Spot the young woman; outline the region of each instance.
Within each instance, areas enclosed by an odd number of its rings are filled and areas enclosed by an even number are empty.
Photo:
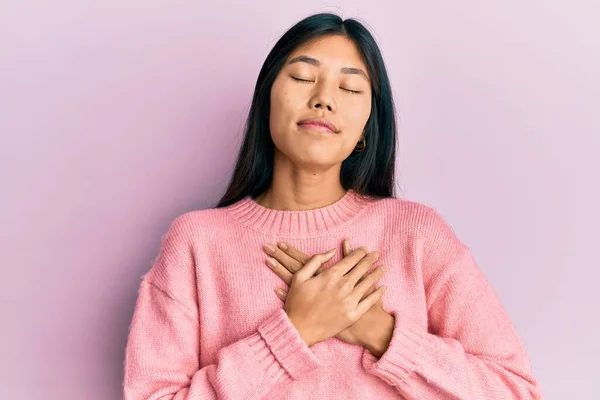
[[[124,391],[125,400],[192,399],[541,399],[525,350],[506,313],[469,251],[442,217],[430,206],[393,197],[396,130],[392,93],[383,60],[373,37],[358,21],[322,13],[304,19],[284,34],[269,54],[259,74],[242,145],[230,185],[216,208],[188,212],[173,221],[151,270],[142,277],[126,349]]]

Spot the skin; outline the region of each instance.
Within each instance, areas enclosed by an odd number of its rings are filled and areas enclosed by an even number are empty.
[[[269,124],[271,136],[275,146],[273,179],[268,190],[254,200],[265,207],[280,210],[307,210],[324,207],[340,199],[346,193],[340,182],[341,163],[350,155],[361,138],[371,111],[371,87],[367,69],[355,44],[346,37],[336,35],[321,37],[296,49],[288,58],[275,80],[271,90]],[[383,272],[380,267],[365,275],[378,257],[377,252],[367,253],[365,248],[350,250],[348,243],[344,249],[344,258],[326,270],[321,267],[334,253],[309,256],[296,249],[287,259],[280,259],[285,252],[272,252],[271,260],[279,260],[279,268],[273,269],[290,287],[286,295],[284,308],[299,333],[309,346],[335,336],[349,343],[363,345],[376,355],[382,354],[389,343],[394,317],[384,311],[380,301],[384,288],[373,289]],[[299,126],[298,122],[310,118],[325,118],[335,126],[335,133],[307,129]],[[297,263],[289,266],[292,259]]]
[[[273,179],[270,188],[255,200],[266,207],[284,210],[305,210],[323,207],[341,198],[345,192],[340,180],[341,163],[351,154],[360,139],[371,111],[371,88],[369,79],[358,73],[342,73],[341,68],[358,68],[368,77],[367,70],[353,42],[343,36],[326,36],[298,48],[288,58],[284,66],[275,79],[270,96],[271,103],[269,121],[271,136],[275,146]],[[298,126],[298,122],[308,118],[326,118],[336,126],[338,133],[334,135],[315,131],[308,131]],[[293,62],[299,56],[310,57],[321,65],[299,60]],[[302,82],[293,78],[305,79],[309,82]],[[351,94],[347,89],[361,92]]]
[[[354,323],[337,334],[336,337],[349,344],[357,344],[367,348],[376,356],[380,357],[386,351],[392,336],[395,318],[384,310],[381,297],[377,302],[370,308]],[[284,242],[279,242],[277,247],[266,245],[264,250],[272,256],[267,259],[267,263],[283,281],[290,285],[294,274],[299,270],[310,260],[310,256]],[[343,245],[343,250],[345,258],[352,253],[349,240],[345,239]],[[287,292],[282,289],[278,288],[274,291],[280,299],[285,302],[287,298]],[[375,286],[373,285],[364,293],[363,298],[375,292]],[[387,268],[385,264],[373,272],[383,274]],[[314,275],[318,275],[325,270],[321,265]],[[378,252],[373,255],[378,259]],[[359,281],[363,281],[364,275]],[[366,247],[361,248],[366,251]],[[379,279],[375,276],[374,280]]]

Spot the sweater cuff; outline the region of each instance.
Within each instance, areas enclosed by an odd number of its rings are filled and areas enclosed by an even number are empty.
[[[279,309],[274,313],[258,327],[258,331],[268,349],[279,363],[293,379],[297,379],[304,374],[318,367],[321,364],[318,358],[306,344],[288,317],[284,309]],[[261,343],[254,343],[255,351],[260,352]]]
[[[400,318],[395,311],[391,312],[395,319],[394,329],[391,340],[386,351],[379,359],[365,348],[363,352],[362,365],[367,372],[380,378],[390,385],[395,386],[399,385],[415,371],[422,362],[422,352],[426,339],[427,332],[420,326]]]

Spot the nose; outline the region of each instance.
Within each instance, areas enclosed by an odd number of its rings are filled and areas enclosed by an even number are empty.
[[[326,110],[330,112],[335,112],[337,107],[334,97],[331,95],[331,91],[322,84],[317,88],[316,93],[312,97],[309,105],[311,109],[319,109]]]

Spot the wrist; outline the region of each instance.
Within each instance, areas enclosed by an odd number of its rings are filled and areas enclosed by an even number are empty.
[[[365,333],[361,345],[371,352],[374,355],[379,358],[384,354],[388,347],[392,337],[395,324],[395,317],[387,313],[381,316],[378,322],[374,324],[372,329]]]
[[[312,329],[305,327],[298,321],[292,316],[288,314],[288,318],[298,333],[301,338],[306,344],[309,348],[310,347],[319,342],[314,335],[314,329]]]

